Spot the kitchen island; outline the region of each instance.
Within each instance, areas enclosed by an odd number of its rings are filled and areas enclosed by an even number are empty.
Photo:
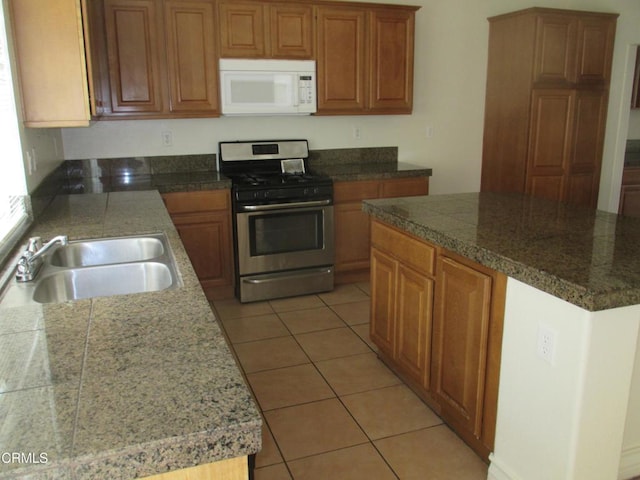
[[[640,224],[639,220],[514,194],[473,193],[469,194],[427,196],[365,201],[363,209],[376,220],[507,277],[504,311],[494,450],[490,457],[489,479],[605,479],[628,478],[640,474],[640,418],[637,412],[640,399],[640,359],[636,358],[640,320]],[[541,331],[552,340],[552,352],[541,353]]]
[[[180,277],[180,286],[157,292],[96,298],[56,304],[14,305],[0,298],[0,452],[18,455],[0,463],[0,478],[131,479],[200,466],[221,465],[239,470],[241,476],[228,478],[246,478],[247,456],[257,453],[261,446],[261,417],[204,294],[158,191],[58,195],[39,218],[29,235],[47,239],[64,233],[70,240],[161,232],[167,235]]]

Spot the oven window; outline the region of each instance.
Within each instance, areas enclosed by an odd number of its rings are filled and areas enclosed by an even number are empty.
[[[323,248],[322,228],[323,222],[323,213],[321,209],[316,211],[292,212],[277,214],[266,214],[249,218],[251,256],[258,256],[308,250],[317,250]]]

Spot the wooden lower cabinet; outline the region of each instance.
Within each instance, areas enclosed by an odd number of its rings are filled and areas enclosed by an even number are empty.
[[[233,257],[232,234],[230,207],[230,194],[228,190],[217,190],[213,191],[183,192],[162,194],[164,201],[192,263],[194,269],[207,296],[211,300],[216,299],[229,298],[233,297]]]
[[[248,458],[245,456],[223,460],[216,462],[155,475],[148,477],[143,477],[147,480],[208,480],[212,479],[221,480],[249,480]]]
[[[429,177],[409,177],[382,180],[338,181],[334,183],[335,263],[335,280],[337,284],[368,280],[370,265],[370,220],[368,215],[362,211],[362,201],[366,199],[386,198],[428,194]]]
[[[487,459],[494,442],[506,280],[505,276],[374,219],[371,225],[372,238],[371,261],[371,313],[370,332],[372,340],[379,348],[379,356],[483,458]]]
[[[620,201],[619,204],[619,214],[627,216],[640,217],[640,167],[625,167],[623,173]]]

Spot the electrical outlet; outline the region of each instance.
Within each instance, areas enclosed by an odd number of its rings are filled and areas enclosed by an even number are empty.
[[[360,139],[361,137],[361,129],[359,126],[355,126],[353,129],[353,138],[356,139]]]
[[[165,131],[161,133],[162,139],[162,144],[167,147],[172,145],[172,132],[170,131]]]
[[[556,347],[557,333],[553,330],[546,326],[540,325],[538,329],[538,340],[537,344],[538,356],[553,366],[555,362]]]
[[[431,126],[427,126],[425,130],[426,138],[430,139],[431,138],[433,137],[434,132],[434,128]]]

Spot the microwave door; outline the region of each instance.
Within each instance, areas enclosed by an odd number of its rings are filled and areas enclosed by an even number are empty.
[[[223,76],[223,113],[228,114],[284,114],[297,112],[296,77],[294,73],[267,73],[225,72]]]

